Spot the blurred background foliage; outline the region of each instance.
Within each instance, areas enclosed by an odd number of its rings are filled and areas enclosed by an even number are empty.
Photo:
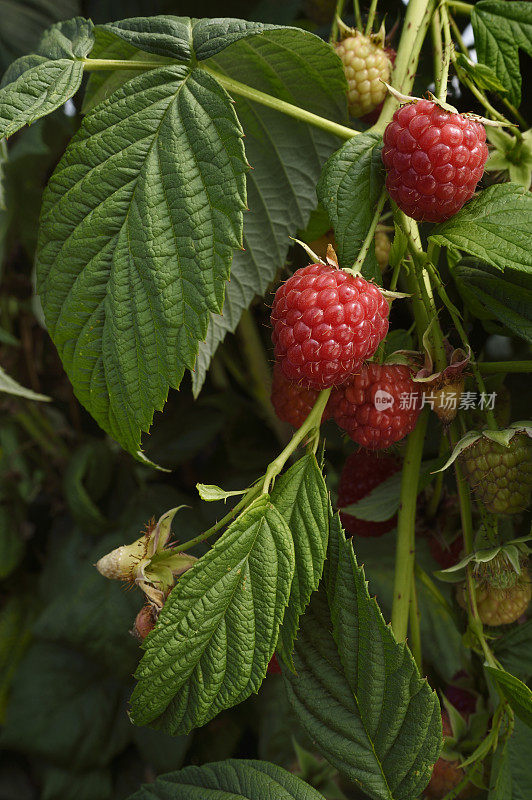
[[[17,134],[0,153],[0,366],[21,384],[53,398],[49,404],[0,395],[0,800],[120,800],[162,772],[232,756],[266,758],[300,773],[329,799],[355,796],[352,789],[341,787],[333,770],[318,759],[288,713],[280,676],[269,675],[258,695],[186,737],[174,738],[130,725],[125,709],[140,646],[129,632],[142,602],[140,594],[100,577],[92,565],[113,547],[136,538],[149,520],[176,505],[186,505],[174,522],[174,535],[184,542],[220,517],[220,505],[200,504],[195,488],[197,482],[222,484],[228,489],[249,485],[277,453],[288,432],[273,418],[252,359],[238,332],[220,348],[198,401],[193,401],[189,383],[173,393],[145,443],[148,456],[172,471],[164,474],[139,465],[105,436],[76,400],[43,324],[38,299],[34,297],[32,267],[42,189],[80,120],[80,99]],[[98,23],[134,16],[164,13],[209,17],[221,14],[218,0],[0,0],[0,74],[14,58],[33,50],[43,30],[53,22],[81,14]],[[460,639],[448,607],[420,588],[424,639],[427,643],[428,669],[433,685],[448,681],[464,662]],[[223,15],[304,27],[327,38],[334,5],[330,0],[225,0]],[[365,541],[359,553],[386,615],[391,589],[394,532],[376,545]],[[328,480],[333,492],[339,468],[350,449],[333,426],[326,428]],[[520,345],[499,328],[488,342],[488,358],[518,358]],[[256,303],[251,311],[267,360],[271,360],[267,299]],[[379,0],[379,12],[390,30],[401,17],[404,5],[393,0]],[[507,382],[517,403],[512,419],[525,417],[519,375]],[[431,53],[423,54],[418,80],[423,87],[430,83]],[[302,252],[291,251],[289,265],[279,265],[280,271],[304,264]],[[483,344],[487,332],[478,322],[471,341]],[[429,570],[436,568],[421,539],[421,557]],[[427,448],[436,456],[438,437],[435,425]],[[461,97],[460,106],[475,109],[473,97]],[[326,232],[319,224],[309,239]]]

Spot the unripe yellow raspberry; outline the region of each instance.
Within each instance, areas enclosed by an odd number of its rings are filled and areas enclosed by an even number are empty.
[[[496,588],[486,585],[477,586],[476,598],[479,617],[484,624],[490,626],[499,626],[513,623],[524,614],[531,600],[532,590],[529,572],[524,570],[519,581],[512,588]],[[466,590],[464,585],[460,585],[457,589],[457,601],[463,608],[467,608]]]
[[[344,39],[335,45],[336,51],[343,63],[348,85],[348,101],[349,113],[354,117],[361,117],[377,108],[386,96],[386,88],[381,81],[389,82],[391,74],[391,62],[389,56],[381,46],[359,32]]]
[[[388,234],[385,231],[377,229],[375,233],[375,252],[378,265],[382,274],[385,271],[389,263],[389,259],[391,244]]]

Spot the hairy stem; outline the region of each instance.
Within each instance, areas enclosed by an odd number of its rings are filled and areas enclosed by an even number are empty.
[[[330,120],[326,119],[304,109],[255,89],[202,64],[202,68],[214,77],[230,93],[241,96],[265,106],[307,123],[347,140],[358,134],[359,132]]]
[[[176,547],[172,547],[172,553],[178,553],[192,548],[198,544],[204,541],[212,536],[229,523],[260,494],[260,483],[249,489],[241,500],[221,519],[210,528],[192,539]]]
[[[355,20],[356,28],[362,32],[363,27],[362,22],[362,18],[360,8],[359,0],[353,0],[353,5]]]
[[[420,415],[415,429],[408,436],[401,478],[401,502],[398,514],[397,537],[392,615],[391,623],[395,638],[399,641],[404,641],[407,635],[411,592],[415,561],[415,524],[418,482],[428,418],[426,407]]]
[[[486,374],[509,373],[528,373],[532,372],[532,361],[522,360],[524,361],[508,361],[486,362],[478,362],[477,365],[481,373]]]
[[[449,19],[446,8],[443,7],[441,16],[444,38],[444,45],[443,58],[439,74],[439,78],[437,96],[440,101],[445,101],[447,96],[447,87],[449,76],[449,70],[451,58],[453,54],[453,47],[450,30]]]
[[[377,5],[377,0],[371,0],[371,4],[368,13],[365,30],[365,35],[368,36],[372,33],[373,26]]]
[[[345,3],[345,0],[337,0],[335,12],[331,28],[331,33],[329,39],[329,44],[334,44],[338,38],[339,26],[338,20],[341,20]]]
[[[323,413],[331,392],[330,387],[320,392],[314,406],[301,427],[297,430],[289,443],[275,460],[269,465],[264,478],[262,492],[268,493],[271,485],[275,478],[281,471],[292,454],[297,448],[312,431],[319,430]]]

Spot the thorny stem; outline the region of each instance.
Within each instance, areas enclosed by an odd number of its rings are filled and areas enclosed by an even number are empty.
[[[401,478],[401,502],[398,515],[393,602],[391,625],[397,641],[404,641],[407,635],[411,592],[415,561],[415,522],[418,484],[425,436],[428,420],[427,407],[421,413],[415,429],[408,436]]]
[[[268,493],[272,482],[281,471],[292,454],[306,437],[310,433],[315,430],[319,430],[323,413],[331,392],[330,387],[320,392],[314,406],[301,427],[297,430],[289,443],[275,460],[270,463],[266,472],[262,486],[262,493]]]
[[[286,444],[287,439],[285,427],[276,415],[270,399],[272,378],[271,373],[259,332],[251,310],[245,310],[242,314],[237,331],[242,345],[243,352],[253,384],[254,395],[261,407],[269,426],[275,434],[282,445]]]
[[[377,227],[381,213],[387,198],[387,193],[385,189],[383,189],[379,198],[377,204],[370,227],[362,245],[356,260],[353,266],[353,272],[358,273],[361,271],[363,265],[371,244],[374,240],[375,231]]]
[[[466,573],[467,609],[470,629],[474,632],[479,642],[487,662],[491,666],[498,666],[484,636],[482,622],[479,616],[476,600],[476,592],[472,562],[467,565]],[[462,474],[457,458],[454,462],[454,467],[458,494],[465,555],[470,554],[473,550],[473,523],[470,490]],[[451,448],[455,446],[458,440],[456,421],[452,421],[450,429]]]

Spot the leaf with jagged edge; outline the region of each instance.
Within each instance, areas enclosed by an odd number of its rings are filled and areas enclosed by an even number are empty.
[[[295,571],[291,589],[290,598],[281,629],[277,648],[288,665],[292,665],[292,652],[299,625],[299,620],[309,602],[311,595],[317,588],[322,575],[328,541],[329,521],[329,499],[326,485],[314,454],[309,453],[298,461],[284,474],[277,479],[271,495],[272,502],[285,520],[294,540],[295,558]]]
[[[532,225],[532,194],[516,184],[506,183],[491,186],[479,193],[456,214],[448,220],[436,226],[431,233],[429,239],[437,244],[462,250],[502,270],[508,267],[523,272],[532,273],[532,257],[529,244]]]
[[[24,56],[16,60],[7,70],[0,85],[0,139],[7,138],[23,127],[50,113],[62,105],[76,93],[80,86],[83,76],[83,63],[81,59],[90,52],[93,43],[92,22],[79,17],[55,24],[45,32],[36,54]]]
[[[241,246],[246,164],[241,128],[229,98],[218,82],[203,70],[177,65],[150,70],[127,82],[88,114],[53,174],[44,195],[37,259],[38,285],[47,325],[78,397],[104,429],[140,459],[140,432],[149,430],[155,410],[162,410],[170,386],[178,387],[186,368],[194,365],[198,343],[206,334],[209,312],[220,312],[234,248]]]
[[[496,75],[508,92],[508,99],[518,107],[521,100],[521,78],[518,49],[520,48],[532,56],[532,3],[518,0],[512,3],[500,2],[496,0],[484,0],[473,6],[471,17],[475,40],[475,46],[478,60],[494,70]]]
[[[380,134],[367,132],[354,137],[348,141],[330,157],[323,169],[317,188],[318,198],[328,213],[334,228],[337,253],[341,267],[351,267],[356,260],[369,230],[384,183],[384,175],[381,158],[382,138]],[[382,284],[382,278],[376,259],[374,246],[370,246],[362,267],[362,274],[367,278]]]
[[[264,761],[252,760],[229,759],[225,761],[205,764],[201,766],[188,766],[180,771],[159,776],[154,782],[146,785],[132,795],[128,800],[199,800],[324,800],[317,790],[281,767]]]
[[[131,719],[136,724],[149,724],[175,735],[187,732],[206,723],[220,712],[239,703],[259,689],[274,651],[288,600],[294,571],[294,546],[286,523],[266,495],[262,495],[237,518],[209,551],[181,577],[166,601],[155,629],[144,642],[145,653],[136,673],[138,683],[131,698]]]
[[[406,644],[396,642],[390,628],[385,622],[375,600],[369,597],[363,569],[358,567],[351,542],[346,541],[337,516],[331,521],[328,557],[322,586],[313,596],[296,640],[295,655],[296,676],[283,670],[290,702],[301,724],[326,758],[370,797],[376,800],[411,800],[419,795],[427,783],[442,743],[440,709],[437,697],[420,675]]]

